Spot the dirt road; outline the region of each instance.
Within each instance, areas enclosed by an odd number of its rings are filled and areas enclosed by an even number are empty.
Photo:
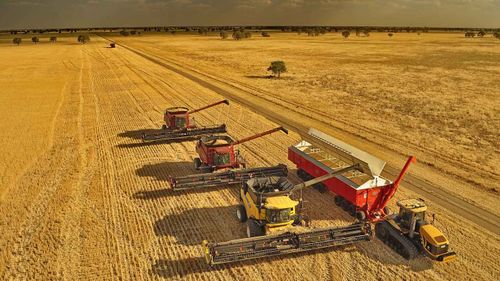
[[[188,192],[173,193],[166,183],[168,175],[184,175],[192,172],[193,142],[142,146],[139,139],[142,129],[160,128],[164,107],[182,104],[193,108],[221,99],[220,94],[189,79],[123,48],[107,49],[105,41],[93,38],[92,43],[83,46],[62,40],[55,45],[20,46],[16,49],[0,45],[0,57],[8,55],[19,66],[0,70],[1,77],[10,77],[4,93],[9,99],[8,107],[1,109],[14,113],[24,106],[28,112],[43,111],[46,118],[36,119],[44,126],[43,130],[29,131],[30,119],[21,119],[11,131],[29,132],[34,144],[25,144],[15,157],[3,160],[1,174],[17,177],[2,192],[0,227],[0,277],[4,280],[112,280],[116,279],[133,280],[149,279],[218,280],[250,279],[254,280],[395,279],[471,279],[494,280],[499,276],[497,260],[500,250],[499,237],[429,201],[432,211],[438,214],[438,225],[447,231],[460,259],[445,265],[435,264],[423,258],[408,263],[377,240],[360,245],[335,250],[236,264],[210,269],[201,257],[201,240],[222,241],[244,237],[244,227],[235,219],[236,187],[208,189],[198,193]],[[232,137],[240,138],[277,125],[235,99],[230,106],[211,109],[196,116],[197,122],[207,124],[225,122]],[[286,163],[286,147],[300,140],[300,136],[292,131],[290,135],[278,134],[241,145],[242,153],[252,166]],[[306,189],[307,213],[313,220],[313,226],[339,225],[351,222],[351,218],[333,204],[333,196]],[[56,106],[44,107],[25,101],[17,90],[34,78],[45,80],[54,71],[65,75],[65,83],[53,84],[53,91],[45,92],[45,99],[53,98]],[[10,142],[21,142],[20,138],[2,138],[0,147],[17,147]],[[397,198],[419,196],[410,190],[402,189]],[[37,61],[47,69],[40,71],[31,61]]]

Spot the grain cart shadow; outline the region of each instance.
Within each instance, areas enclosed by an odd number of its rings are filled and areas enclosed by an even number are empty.
[[[246,236],[245,228],[246,224],[240,223],[236,217],[236,213],[237,205],[232,206],[227,206],[204,208],[198,208],[185,210],[177,213],[166,215],[161,219],[156,221],[154,225],[154,233],[158,236],[167,236],[174,237],[177,242],[184,245],[201,245],[203,240],[214,241],[224,241],[233,239],[242,238]]]
[[[373,237],[371,242],[362,243],[358,248],[360,253],[364,255],[370,259],[384,264],[397,265],[405,265],[410,269],[415,272],[419,272],[431,269],[433,268],[433,261],[426,257],[422,256],[416,258],[410,261],[405,259],[391,250],[390,248],[375,237]]]

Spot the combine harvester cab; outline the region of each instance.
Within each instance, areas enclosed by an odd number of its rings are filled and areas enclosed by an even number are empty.
[[[169,177],[169,183],[173,190],[184,190],[188,189],[219,186],[229,184],[240,183],[252,177],[259,176],[287,176],[287,169],[285,165],[279,165],[272,167],[246,168],[246,162],[241,156],[235,148],[235,146],[251,140],[271,134],[275,132],[282,131],[288,133],[286,129],[281,126],[240,140],[235,141],[227,135],[202,137],[196,144],[196,151],[200,157],[194,159],[194,168],[203,172],[203,174],[198,174],[182,177]],[[226,171],[214,173],[211,172],[224,169]]]
[[[241,185],[240,192],[240,204],[236,211],[239,221],[247,223],[247,238],[220,243],[213,243],[203,242],[207,263],[211,265],[226,263],[315,250],[319,249],[352,244],[370,240],[372,236],[371,226],[369,222],[360,222],[345,226],[316,229],[297,229],[296,225],[300,224],[301,219],[300,206],[301,201],[293,200],[290,196],[295,192],[323,181],[345,172],[358,169],[359,165],[355,164],[294,186],[286,177],[259,177],[250,179]]]
[[[178,141],[198,139],[204,136],[220,133],[226,133],[226,126],[225,124],[203,127],[198,127],[195,121],[191,116],[191,114],[222,104],[230,105],[228,100],[223,100],[194,110],[190,110],[185,107],[173,107],[165,109],[164,120],[165,123],[162,127],[162,131],[158,133],[148,134],[143,134],[142,138],[143,142],[170,141]]]

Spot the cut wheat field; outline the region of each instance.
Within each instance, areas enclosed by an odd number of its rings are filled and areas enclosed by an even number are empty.
[[[245,227],[236,220],[237,186],[229,186],[194,192],[173,192],[167,184],[168,175],[186,175],[193,172],[194,142],[151,145],[141,145],[140,134],[143,129],[160,128],[164,108],[181,105],[194,108],[222,99],[221,95],[189,78],[120,46],[115,49],[107,48],[108,40],[93,35],[89,44],[79,45],[73,37],[62,38],[55,44],[46,43],[13,45],[0,39],[0,133],[0,280],[354,280],[358,279],[375,280],[499,280],[500,239],[497,235],[428,200],[430,211],[437,214],[436,223],[449,237],[458,259],[448,264],[436,264],[425,258],[406,261],[376,239],[354,246],[214,267],[207,266],[202,255],[201,240],[222,241],[245,237]],[[288,35],[271,36],[272,41],[254,38],[245,42],[223,41],[214,37],[178,36],[147,36],[113,40],[189,69],[246,89],[290,110],[303,110],[315,118],[331,122],[332,131],[355,133],[358,137],[349,141],[401,167],[405,155],[414,154],[423,161],[411,172],[428,176],[429,181],[439,181],[444,188],[497,214],[498,195],[488,188],[498,189],[498,104],[500,50],[497,41],[465,42],[461,48],[452,40],[463,41],[450,35],[431,35],[426,39],[396,38],[391,42],[376,34],[368,38],[353,38],[349,43],[331,35],[313,39]],[[205,124],[226,123],[231,136],[238,139],[277,125],[252,108],[232,100],[229,107],[212,108],[196,115],[197,122]],[[241,145],[242,153],[252,167],[285,163],[294,171],[286,153],[287,147],[300,141],[299,132],[291,131],[289,135],[275,134]],[[333,204],[334,195],[305,190],[306,211],[314,227],[348,224],[354,220]],[[429,49],[452,49],[475,53],[483,63],[472,66],[469,60],[454,66],[437,55],[425,62],[413,61],[416,40],[424,40]],[[268,63],[275,59],[285,59],[290,71],[282,80],[262,78]],[[407,189],[403,183],[392,204],[398,199],[421,196]],[[402,46],[396,60],[393,49],[376,45],[398,44]],[[477,76],[464,78],[464,70]],[[447,83],[435,81],[440,74]],[[317,48],[331,53],[321,56]],[[299,181],[292,171],[291,181]],[[457,126],[443,124],[457,121]]]

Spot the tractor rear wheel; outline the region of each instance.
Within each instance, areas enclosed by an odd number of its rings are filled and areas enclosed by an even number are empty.
[[[240,222],[246,222],[247,220],[247,215],[245,207],[243,205],[239,205],[236,212],[237,217]]]
[[[250,237],[261,236],[265,235],[265,232],[262,226],[261,226],[253,219],[249,219],[247,223],[247,236]]]

